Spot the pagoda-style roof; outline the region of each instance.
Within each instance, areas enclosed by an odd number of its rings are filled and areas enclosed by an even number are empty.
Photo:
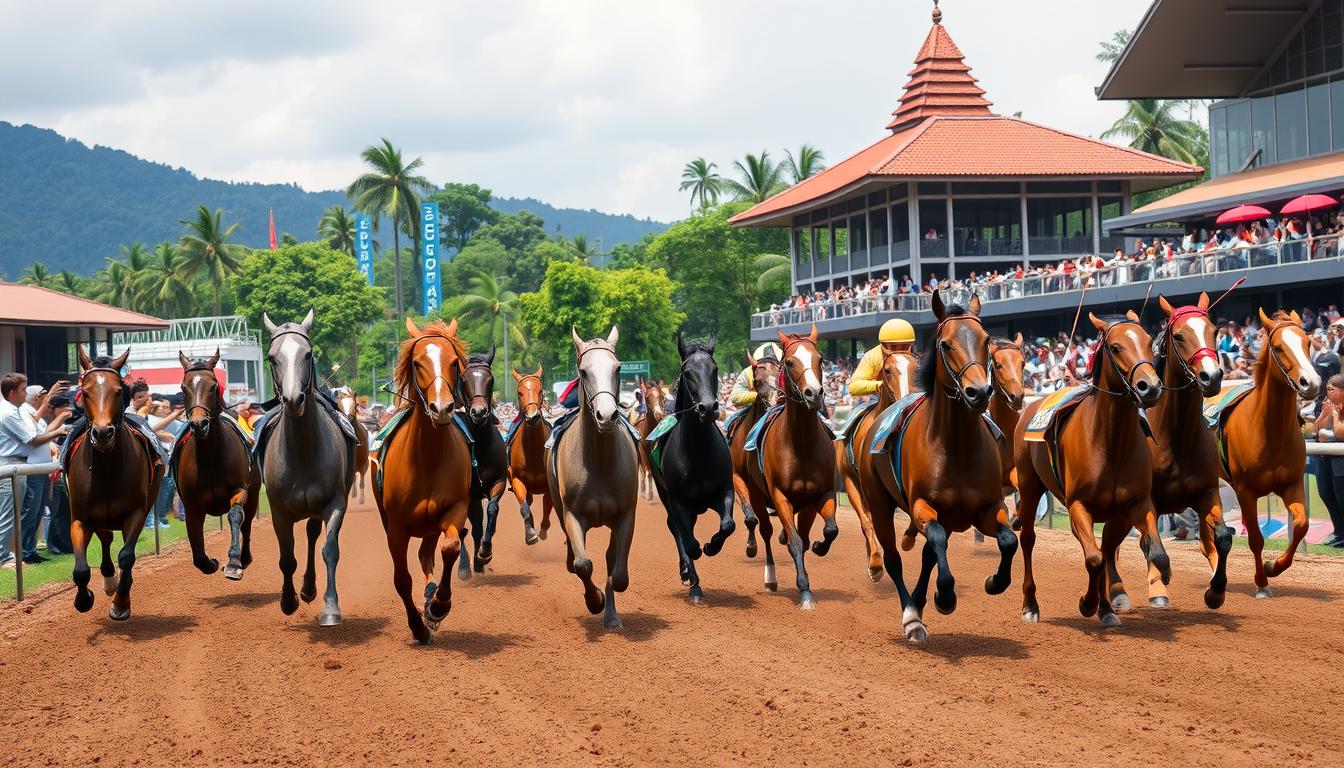
[[[936,12],[935,21],[919,52],[897,109],[892,112],[894,118],[886,127],[895,133],[916,125],[925,118],[939,115],[978,116],[991,116],[990,103],[984,96],[985,92],[972,75],[962,53],[940,22],[942,12]]]

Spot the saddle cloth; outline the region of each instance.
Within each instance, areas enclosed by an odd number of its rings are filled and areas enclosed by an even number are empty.
[[[378,456],[372,457],[376,467],[373,479],[376,488],[381,492],[382,487],[384,466],[381,460],[381,450],[405,422],[411,411],[409,407],[393,413],[390,420],[378,433],[375,439],[378,446]],[[475,442],[466,422],[461,413],[455,412],[451,423],[462,434],[468,445],[473,469],[477,467],[477,462]]]
[[[764,458],[763,451],[759,450],[762,441],[771,424],[784,412],[785,404],[779,404],[768,409],[763,417],[754,424],[744,445],[744,450],[748,453],[755,453],[758,467],[764,476]],[[824,415],[818,412],[817,417],[825,429],[829,439],[834,440],[835,436]]]
[[[548,455],[549,472],[555,477],[556,471],[556,461],[558,452],[552,450],[560,438],[574,422],[582,411],[578,408],[566,410],[552,425],[552,431],[545,444]],[[638,432],[625,415],[618,410],[616,416],[620,426],[623,426],[634,441],[635,446],[638,447],[640,439]]]
[[[653,467],[661,472],[662,454],[666,441],[662,439],[670,433],[677,423],[677,417],[673,415],[667,415],[660,421],[658,425],[644,440],[653,443],[650,453],[650,459]]]
[[[160,442],[143,418],[135,414],[127,413],[124,418],[131,434],[137,438],[147,450],[151,470],[166,461]],[[68,471],[70,457],[87,436],[90,424],[87,416],[81,416],[72,426],[71,432],[62,445],[58,455],[58,462],[62,468],[62,476]]]
[[[876,405],[876,401],[868,401],[857,405],[851,410],[849,419],[841,431],[839,439],[844,445],[847,460],[852,468],[858,469],[853,444],[856,429],[866,413]]]
[[[734,428],[745,415],[752,410],[752,406],[743,406],[738,408],[728,415],[721,425],[721,429],[726,436],[731,436]]]
[[[185,445],[194,438],[191,428],[187,426],[175,441],[169,457],[169,472],[175,483],[177,475],[180,454]],[[231,430],[242,439],[245,450],[249,451],[249,457],[254,442],[252,438],[232,416],[226,413],[220,413],[216,420],[223,428]]]
[[[1205,399],[1203,416],[1207,425],[1213,433],[1220,463],[1227,476],[1232,476],[1227,454],[1224,427],[1227,418],[1235,407],[1239,403],[1253,390],[1253,382],[1246,381],[1227,385],[1222,388],[1218,395]]]
[[[282,408],[277,399],[261,404],[265,411],[254,431],[253,460],[259,472],[263,467],[267,444],[279,420],[278,416]],[[354,449],[358,442],[358,437],[352,424],[341,411],[333,399],[324,391],[319,389],[315,391],[315,395],[312,399],[337,425],[346,442],[349,455],[348,461],[353,465]]]
[[[1083,398],[1089,391],[1088,387],[1076,386],[1058,390],[1044,397],[1040,406],[1024,430],[1024,440],[1035,442],[1047,442],[1046,434],[1058,423],[1062,425],[1069,413],[1081,403]]]

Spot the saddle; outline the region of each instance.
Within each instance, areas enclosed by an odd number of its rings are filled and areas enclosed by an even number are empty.
[[[169,455],[168,471],[176,484],[178,463],[182,449],[193,437],[192,431],[188,425],[177,438]],[[253,445],[253,438],[247,434],[240,424],[231,416],[225,413],[220,413],[216,418],[217,422],[230,429],[242,439],[242,443],[250,456]]]
[[[726,437],[731,438],[734,429],[746,414],[751,410],[751,406],[740,407],[728,415],[721,425],[721,429]]]
[[[902,461],[903,436],[917,410],[929,400],[926,392],[913,392],[895,403],[880,415],[878,423],[874,428],[870,454],[890,454],[893,474],[903,509],[908,503],[907,492],[903,485],[901,469]],[[981,418],[995,440],[1001,444],[1005,441],[1005,437],[988,413],[982,413]],[[848,448],[852,457],[852,447]]]
[[[854,452],[853,442],[857,426],[862,420],[864,415],[876,405],[876,401],[868,401],[854,406],[850,412],[849,419],[841,431],[839,439],[845,447],[846,458],[852,469],[857,470],[857,462]]]
[[[157,436],[150,431],[147,423],[138,415],[127,413],[124,417],[132,436],[140,441],[146,452],[151,473],[164,464],[164,456]],[[68,472],[70,456],[87,437],[89,426],[87,417],[82,417],[72,425],[71,432],[61,447],[58,457],[58,462],[62,469],[62,477]]]
[[[545,444],[545,448],[548,453],[548,468],[553,477],[556,473],[556,464],[557,452],[553,450],[560,438],[574,422],[581,412],[580,408],[574,408],[568,410],[552,423],[552,430]],[[616,415],[619,425],[624,427],[634,441],[635,445],[639,446],[640,438],[638,432],[625,415],[618,408]]]
[[[265,411],[254,431],[253,459],[259,471],[263,469],[266,447],[278,421],[276,417],[282,408],[277,397],[260,405]],[[330,395],[321,389],[315,389],[313,400],[338,426],[347,443],[349,454],[348,460],[352,466],[355,447],[359,441],[353,426]]]
[[[784,411],[785,405],[779,404],[768,409],[765,414],[752,428],[744,445],[744,450],[750,454],[755,453],[759,470],[764,476],[764,456],[760,446],[770,426]],[[823,415],[818,411],[817,417],[831,440],[835,439],[834,433]]]
[[[1220,463],[1225,473],[1230,477],[1231,473],[1227,455],[1224,428],[1226,420],[1236,405],[1240,403],[1254,388],[1253,382],[1247,381],[1225,385],[1217,395],[1204,399],[1203,416],[1214,437]]]
[[[1059,464],[1058,437],[1070,417],[1093,390],[1085,385],[1061,389],[1047,396],[1024,430],[1024,440],[1030,442],[1040,442],[1044,444],[1049,461],[1051,472],[1057,486],[1063,488],[1063,482]],[[1152,433],[1145,411],[1140,407],[1138,414],[1141,428],[1146,436],[1152,438]]]
[[[511,448],[512,442],[520,431],[521,426],[526,421],[524,416],[521,412],[508,424],[503,438],[506,448]],[[550,422],[546,421],[549,427]]]
[[[388,423],[380,430],[375,438],[379,453],[373,480],[376,489],[381,493],[383,481],[384,464],[381,460],[381,450],[406,421],[412,409],[406,408],[393,414]],[[451,424],[463,435],[467,443],[473,471],[478,467],[477,461],[475,441],[465,420],[460,413],[454,412]]]

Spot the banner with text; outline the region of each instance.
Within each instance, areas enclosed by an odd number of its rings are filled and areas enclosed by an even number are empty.
[[[424,201],[421,205],[421,227],[422,315],[428,316],[440,309],[440,215],[438,203]]]
[[[370,286],[374,284],[373,256],[372,249],[371,218],[366,214],[356,212],[355,219],[355,250],[358,268]]]

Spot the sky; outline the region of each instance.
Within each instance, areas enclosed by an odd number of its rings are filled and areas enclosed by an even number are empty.
[[[423,157],[429,180],[477,182],[499,195],[537,198],[555,205],[674,220],[688,213],[688,197],[677,189],[684,163],[701,155],[731,175],[733,160],[767,149],[778,160],[786,149],[812,143],[833,163],[880,138],[930,24],[931,0],[626,0],[323,2],[256,0],[192,4],[143,0],[95,3],[0,0],[5,42],[0,47],[0,120],[32,124],[219,180],[296,183],[309,190],[344,188],[361,171],[360,150],[386,136],[409,157]],[[1098,102],[1092,93],[1108,69],[1093,56],[1116,29],[1136,27],[1150,0],[943,0],[943,22],[998,111],[1095,138],[1121,114],[1121,102]]]

